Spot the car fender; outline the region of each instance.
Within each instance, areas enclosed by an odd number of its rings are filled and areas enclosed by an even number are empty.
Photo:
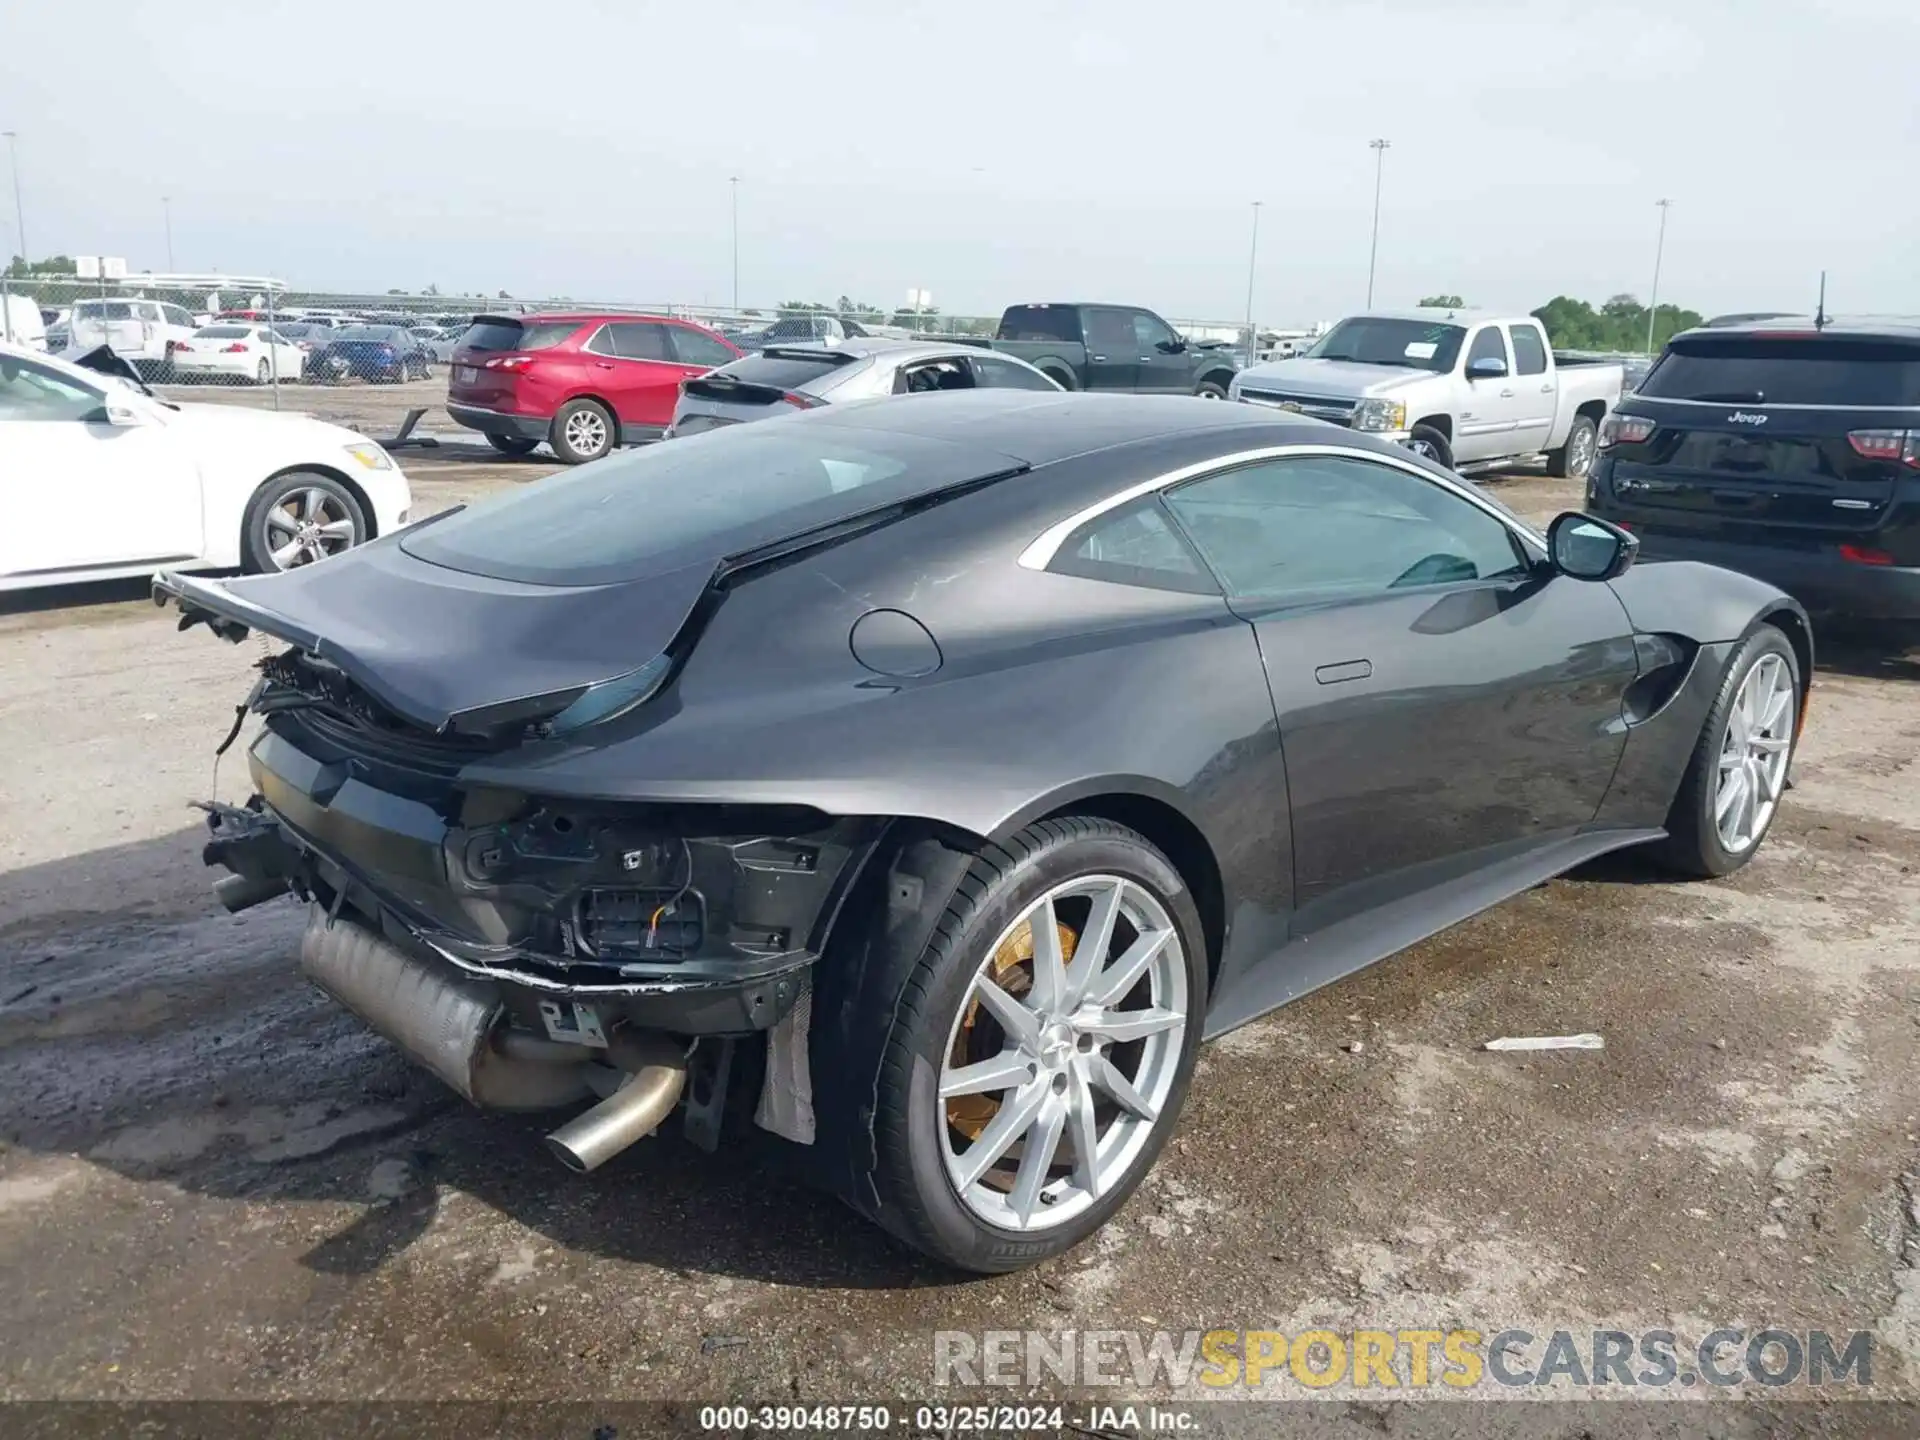
[[[1794,617],[1809,637],[1812,631],[1805,609],[1789,595],[1763,580],[1699,561],[1670,560],[1635,565],[1610,583],[1637,631],[1680,635],[1704,645],[1744,638],[1763,617],[1785,611]]]

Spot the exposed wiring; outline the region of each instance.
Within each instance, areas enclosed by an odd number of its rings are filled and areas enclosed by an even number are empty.
[[[693,871],[690,847],[683,836],[680,842],[682,851],[685,875],[679,887],[668,901],[657,907],[649,919],[645,943],[647,949],[657,948],[658,925],[662,916],[674,913],[679,903],[690,889]]]

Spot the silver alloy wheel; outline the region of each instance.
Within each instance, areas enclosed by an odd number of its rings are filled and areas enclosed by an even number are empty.
[[[327,490],[314,487],[287,493],[267,513],[265,519],[270,558],[277,569],[285,570],[309,564],[350,548],[358,541],[357,526],[344,501]]]
[[[590,456],[597,456],[607,443],[608,436],[606,423],[599,413],[592,410],[582,409],[569,416],[564,427],[564,433],[567,444],[577,453]]]
[[[1795,686],[1784,657],[1771,653],[1762,656],[1745,675],[1728,715],[1719,758],[1713,817],[1720,844],[1730,854],[1741,854],[1751,848],[1765,832],[1784,786],[1793,738]]]
[[[1173,1091],[1181,1061],[1188,997],[1186,959],[1177,929],[1162,903],[1135,881],[1112,875],[1089,875],[1055,886],[1006,929],[982,959],[951,1026],[939,1078],[938,1096],[946,1170],[958,1196],[976,1217],[1003,1230],[1040,1231],[1065,1223],[1116,1189],[1146,1147]],[[988,1108],[971,1138],[954,1121],[956,1100]],[[999,1052],[979,1056],[975,1040],[998,1030]],[[1011,970],[1005,962],[1009,954],[1027,955],[1030,971]],[[1017,975],[1029,982],[1018,995],[1001,982]],[[1062,923],[1062,909],[1078,924]]]
[[[1570,442],[1568,473],[1571,478],[1585,478],[1595,454],[1596,439],[1595,433],[1590,427],[1583,426],[1578,429]]]
[[[1428,441],[1417,439],[1409,440],[1407,447],[1415,454],[1438,462],[1440,457],[1435,447]]]

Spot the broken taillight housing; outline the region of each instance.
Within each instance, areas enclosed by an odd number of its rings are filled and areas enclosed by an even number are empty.
[[[1639,444],[1648,439],[1657,427],[1655,421],[1645,417],[1612,413],[1604,418],[1598,434],[1598,448],[1607,449],[1619,444]]]
[[[1848,441],[1855,452],[1865,458],[1897,462],[1920,470],[1920,431],[1900,429],[1868,429],[1848,432]]]

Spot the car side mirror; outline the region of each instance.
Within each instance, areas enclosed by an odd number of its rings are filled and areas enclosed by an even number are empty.
[[[1549,555],[1555,571],[1572,578],[1593,581],[1611,580],[1624,573],[1634,562],[1641,542],[1631,533],[1606,521],[1578,512],[1564,512],[1554,519],[1547,531]]]
[[[1504,377],[1509,373],[1505,360],[1493,357],[1484,357],[1470,361],[1467,371],[1469,379],[1495,379]]]

